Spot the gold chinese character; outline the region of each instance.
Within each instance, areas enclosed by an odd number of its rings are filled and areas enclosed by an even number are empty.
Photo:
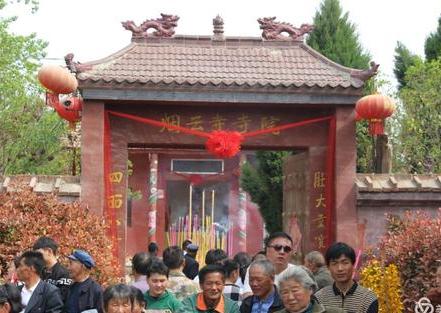
[[[314,181],[313,185],[314,189],[320,188],[324,188],[325,186],[325,176],[323,172],[318,171],[314,173]]]
[[[162,119],[161,117],[161,122],[171,125],[176,126],[180,126],[180,116],[177,114],[169,115],[165,114],[165,115]],[[178,133],[181,131],[171,129],[164,126],[160,129],[160,132],[165,132],[163,131],[167,130],[170,132],[174,132]]]
[[[108,199],[108,205],[110,209],[116,209],[121,208],[123,204],[122,197],[123,197],[122,194],[114,194],[116,195],[109,196]]]
[[[224,125],[226,121],[226,118],[221,117],[219,114],[216,114],[210,121],[211,126],[212,130],[220,130],[224,129]]]
[[[320,249],[325,248],[325,244],[324,243],[325,239],[323,235],[321,234],[317,236],[314,239],[317,245],[317,248]]]
[[[242,114],[240,117],[238,117],[234,124],[236,130],[242,133],[244,133],[248,131],[248,127],[251,120],[247,115]]]
[[[313,220],[314,222],[318,222],[317,223],[316,227],[320,229],[320,228],[324,228],[325,227],[325,223],[326,217],[325,218],[324,214],[318,214],[318,217]]]
[[[200,115],[196,115],[198,116],[194,116],[190,117],[190,121],[186,123],[186,126],[191,129],[195,130],[199,130],[201,131],[205,130],[203,128],[202,122],[203,124],[202,116]]]
[[[325,208],[326,207],[325,198],[322,193],[321,193],[319,198],[315,199],[316,203],[315,207],[317,208],[321,207]]]
[[[261,120],[261,129],[265,129],[272,128],[276,126],[276,123],[280,121],[280,119],[273,116],[268,116],[270,117],[262,117]],[[280,133],[280,131],[274,131],[276,132],[272,132],[272,134],[277,135],[281,134]]]
[[[109,174],[109,179],[111,183],[119,183],[121,182],[123,177],[123,173],[121,172],[114,172]]]

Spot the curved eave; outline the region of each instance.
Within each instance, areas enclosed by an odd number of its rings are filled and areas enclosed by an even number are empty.
[[[258,89],[265,88],[266,90],[271,89],[276,92],[283,90],[286,92],[292,92],[298,89],[304,90],[309,89],[312,91],[325,90],[328,92],[333,90],[337,93],[344,91],[344,93],[350,92],[359,95],[362,93],[363,84],[347,84],[331,83],[321,84],[305,82],[287,82],[283,83],[277,82],[268,82],[264,83],[260,82],[253,83],[230,80],[179,79],[174,78],[166,79],[159,78],[155,79],[138,80],[121,78],[110,78],[106,79],[96,78],[79,79],[79,88],[82,89],[92,88],[109,89],[113,88],[120,89],[124,88],[137,89],[165,88],[174,87],[179,87],[192,89],[197,88],[206,88],[204,89],[219,88],[250,89]]]
[[[300,46],[303,49],[308,53],[320,61],[336,69],[337,70],[350,75],[350,76],[353,80],[358,81],[363,85],[364,81],[356,77],[360,75],[366,71],[366,69],[363,70],[346,67],[342,65],[331,60],[305,43],[301,43]]]
[[[320,87],[316,86],[308,87],[304,85],[300,87],[263,86],[255,85],[252,86],[246,85],[239,86],[222,84],[218,85],[204,85],[197,83],[192,85],[186,84],[179,85],[175,83],[166,84],[162,83],[139,84],[133,83],[129,84],[123,83],[119,84],[93,83],[86,85],[80,85],[82,95],[85,100],[102,101],[151,101],[197,103],[205,103],[278,104],[301,105],[344,105],[355,106],[356,101],[362,96],[362,89],[350,87],[346,88],[340,87],[333,88],[329,87]]]

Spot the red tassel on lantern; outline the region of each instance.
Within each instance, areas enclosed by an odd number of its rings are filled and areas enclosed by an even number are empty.
[[[366,96],[357,101],[355,111],[356,109],[356,116],[358,115],[361,119],[365,119],[369,121],[369,131],[371,135],[380,135],[384,134],[384,119],[392,115],[395,110],[395,106],[391,98],[380,94],[375,94]]]
[[[213,154],[221,158],[227,158],[235,156],[240,150],[241,143],[243,140],[242,134],[236,131],[233,132],[229,131],[212,131],[210,135],[206,142],[206,149]]]

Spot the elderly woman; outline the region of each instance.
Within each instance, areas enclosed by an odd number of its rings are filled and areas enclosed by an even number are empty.
[[[103,294],[104,310],[107,313],[132,313],[133,306],[134,302],[134,294],[130,286],[123,284],[118,284],[109,287],[105,290]]]
[[[7,284],[0,285],[0,313],[18,313],[22,310],[21,297],[21,293],[18,288],[14,285],[9,283],[5,283]]]
[[[312,296],[317,287],[316,283],[314,281],[302,267],[289,267],[280,275],[278,283],[279,293],[285,308],[275,313],[345,313],[342,309],[326,307],[316,302]]]

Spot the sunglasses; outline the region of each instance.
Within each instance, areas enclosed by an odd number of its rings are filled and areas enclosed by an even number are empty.
[[[272,248],[278,252],[282,251],[282,249],[285,253],[289,253],[294,250],[289,246],[277,245],[269,245],[271,246],[267,246]]]

